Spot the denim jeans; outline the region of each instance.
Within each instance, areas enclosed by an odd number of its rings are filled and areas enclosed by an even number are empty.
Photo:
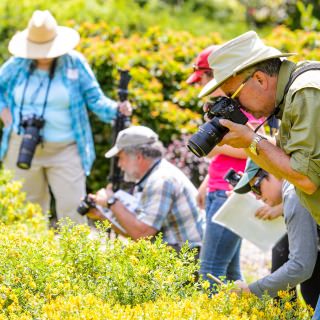
[[[212,218],[217,211],[227,199],[226,193],[222,190],[208,193],[206,200],[206,231],[205,229],[203,244],[200,255],[200,273],[204,279],[208,280],[212,285],[213,281],[207,277],[207,272],[217,277],[221,276],[225,276],[227,280],[237,280],[242,279],[240,268],[240,256],[241,238],[226,228],[218,224],[212,222]]]
[[[313,320],[320,320],[320,295],[319,297],[318,302],[316,307],[314,315],[312,319]]]

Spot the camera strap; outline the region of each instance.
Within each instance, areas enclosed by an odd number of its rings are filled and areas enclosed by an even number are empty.
[[[25,85],[23,91],[21,102],[19,110],[19,120],[18,133],[20,136],[21,132],[22,114],[24,103],[26,92],[29,82],[30,77],[34,71],[36,67],[36,62],[32,61],[29,67],[29,70]],[[49,75],[49,79],[46,91],[45,98],[43,105],[42,112],[40,117],[43,119],[45,111],[47,104],[48,96],[50,89],[51,84],[54,74],[56,66],[57,59],[54,59],[50,68]],[[43,82],[41,82],[40,87],[35,91],[38,91],[37,96],[42,86]]]
[[[137,187],[138,192],[142,192],[143,188],[142,183],[143,185],[143,183],[150,175],[156,166],[157,167],[159,165],[162,159],[159,159],[154,162],[154,163],[148,170],[142,178],[136,183],[135,184],[134,186]]]
[[[273,113],[269,116],[268,116],[266,120],[257,127],[254,131],[255,133],[268,121],[273,117],[277,115],[280,110],[280,106],[283,102],[285,98],[290,87],[297,78],[298,77],[302,74],[308,71],[313,70],[320,70],[320,63],[310,63],[306,65],[293,72],[292,73],[290,77],[288,82],[285,87],[283,96],[281,100],[277,106],[276,107]]]

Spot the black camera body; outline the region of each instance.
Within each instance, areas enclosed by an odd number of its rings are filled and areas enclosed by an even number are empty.
[[[81,202],[77,209],[77,212],[83,216],[87,214],[91,208],[96,208],[96,204],[95,203],[89,196],[90,195],[86,195],[82,201]]]
[[[206,116],[211,120],[200,126],[198,132],[191,136],[188,142],[187,146],[196,156],[201,157],[206,156],[223,138],[229,129],[223,126],[219,123],[219,119],[226,119],[239,124],[246,124],[248,120],[245,114],[241,111],[240,106],[238,102],[228,97],[220,96],[214,100],[206,103],[206,107],[207,111]]]
[[[22,120],[21,125],[24,129],[23,139],[21,143],[17,162],[17,166],[22,169],[28,169],[31,167],[31,163],[35,152],[36,147],[41,141],[41,136],[40,132],[44,125],[45,121],[43,117],[39,117],[34,114],[30,117],[26,118]]]
[[[230,168],[224,176],[223,179],[229,183],[232,187],[235,187],[237,185],[241,178],[241,175],[236,172],[233,168]]]

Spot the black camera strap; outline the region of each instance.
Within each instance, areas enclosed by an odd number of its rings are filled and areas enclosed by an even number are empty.
[[[265,123],[278,114],[280,110],[280,106],[283,102],[285,98],[290,87],[297,78],[298,77],[302,74],[308,71],[313,70],[320,70],[320,63],[310,63],[294,71],[291,75],[288,82],[285,87],[283,96],[281,100],[277,106],[272,114],[268,116],[266,120],[257,127],[254,131],[256,133]]]
[[[142,178],[136,183],[135,182],[135,187],[137,187],[138,192],[141,192],[143,190],[143,186],[142,185],[144,181],[148,178],[155,168],[156,167],[159,165],[162,159],[157,159],[153,164],[148,170]]]
[[[25,98],[26,92],[29,82],[29,80],[36,67],[36,62],[32,61],[29,67],[29,70],[25,85],[23,91],[21,102],[19,110],[19,120],[18,133],[20,136],[21,132],[22,114]],[[41,115],[41,119],[43,119],[45,111],[47,104],[48,97],[50,89],[56,66],[57,59],[54,59],[50,68],[49,75],[49,79],[47,87]],[[40,90],[42,86],[41,82],[39,89],[37,90]]]

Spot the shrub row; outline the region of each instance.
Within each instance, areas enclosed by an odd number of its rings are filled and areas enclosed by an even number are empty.
[[[118,67],[130,70],[132,77],[130,85],[130,98],[135,108],[132,120],[133,124],[140,124],[149,126],[159,133],[161,139],[167,146],[175,140],[180,139],[182,134],[188,134],[195,131],[202,122],[201,102],[197,98],[198,88],[186,85],[185,80],[192,71],[191,64],[197,53],[208,45],[222,43],[224,39],[217,33],[195,37],[190,32],[174,31],[164,31],[156,27],[149,29],[145,32],[126,34],[119,28],[103,22],[97,23],[87,22],[79,25],[71,21],[70,26],[77,28],[82,36],[81,42],[78,48],[85,55],[92,66],[99,81],[107,95],[115,99],[117,98],[117,84],[119,80]],[[298,52],[297,56],[290,58],[296,61],[303,59],[311,59],[318,60],[320,56],[320,36],[318,32],[292,31],[281,25],[272,31],[264,40],[269,44],[274,46],[283,51]],[[97,154],[97,158],[90,178],[88,182],[89,190],[95,190],[105,184],[108,173],[108,163],[103,156],[105,152],[110,146],[111,129],[92,116],[92,121]],[[194,174],[190,176],[194,183],[198,184],[201,180],[204,173],[202,168],[200,178],[197,172],[198,166],[207,166],[193,157],[187,154],[183,169]],[[185,151],[175,148],[168,157],[173,159],[175,154],[183,155]],[[179,148],[186,148],[181,143]]]
[[[207,294],[208,282],[195,282],[194,273],[199,267],[194,262],[194,255],[186,246],[179,255],[167,246],[158,238],[154,241],[144,240],[123,242],[118,239],[110,240],[106,235],[106,226],[100,225],[97,233],[94,237],[87,226],[74,226],[65,221],[57,233],[46,228],[46,221],[41,215],[37,206],[26,203],[21,195],[20,186],[8,180],[8,174],[0,171],[1,202],[5,200],[6,206],[0,213],[0,320],[65,319],[207,319],[310,319],[312,310],[299,303],[293,303],[287,292],[282,292],[280,301],[275,301],[266,297],[261,300],[252,295],[237,295],[229,292],[232,284],[227,285],[210,299]]]

